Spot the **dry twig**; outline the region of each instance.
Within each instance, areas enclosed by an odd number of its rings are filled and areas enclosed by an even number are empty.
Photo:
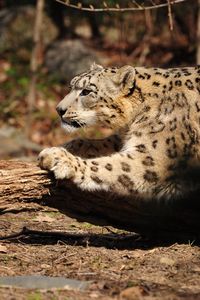
[[[173,31],[173,21],[172,14],[171,3],[172,5],[171,0],[167,0],[168,2],[168,11],[169,25],[171,31]]]
[[[97,7],[99,8],[95,8],[92,4],[88,7],[84,7],[80,2],[76,5],[77,4],[73,4],[68,0],[55,0],[58,2],[68,7],[84,11],[95,12],[117,12],[136,11],[142,11],[156,9],[169,6],[169,0],[168,1],[168,2],[161,4],[156,4],[152,1],[151,0],[152,5],[148,5],[148,6],[138,4],[137,1],[132,1],[132,2],[134,5],[134,7],[120,7],[119,4],[115,5],[115,7],[108,7],[107,3],[104,0],[103,5],[104,6],[103,8]],[[174,0],[174,1],[170,3],[170,7],[175,4],[181,3],[186,1],[188,0]]]

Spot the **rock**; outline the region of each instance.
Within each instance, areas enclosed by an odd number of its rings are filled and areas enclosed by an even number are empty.
[[[53,289],[57,288],[62,289],[67,289],[83,291],[84,290],[88,287],[90,282],[64,278],[65,277],[54,277],[35,275],[26,275],[24,276],[12,276],[0,277],[0,286],[7,286],[24,288],[33,289]]]
[[[0,141],[1,139],[0,155],[1,159],[11,157],[21,157],[21,158],[25,155],[27,151],[32,151],[37,153],[41,151],[42,147],[38,144],[34,143],[27,138],[24,133],[21,132],[21,131],[10,126],[4,126],[0,128]]]
[[[120,295],[120,300],[137,300],[144,299],[145,294],[146,294],[142,288],[138,286],[133,286],[135,287],[130,287],[122,291]]]
[[[45,64],[49,71],[58,78],[65,81],[65,82],[69,82],[74,76],[83,72],[89,69],[91,64],[95,62],[99,64],[105,65],[108,60],[109,59],[95,52],[95,51],[87,46],[80,40],[57,40],[50,46],[46,53]]]
[[[0,53],[7,50],[12,50],[14,49],[18,51],[23,47],[27,52],[27,46],[28,44],[31,51],[31,47],[33,35],[33,30],[35,19],[35,7],[30,5],[25,5],[23,6],[15,6],[3,9],[0,12]],[[48,16],[44,12],[43,29],[42,27],[43,33],[43,39],[44,45],[48,45],[51,41],[55,39],[57,35],[57,30]]]

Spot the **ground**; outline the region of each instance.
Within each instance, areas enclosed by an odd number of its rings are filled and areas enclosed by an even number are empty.
[[[200,299],[200,250],[193,240],[185,244],[170,243],[160,244],[156,241],[150,240],[118,231],[113,228],[98,227],[87,223],[80,223],[60,213],[45,208],[43,212],[33,211],[26,211],[18,213],[7,213],[1,216],[0,224],[1,236],[12,234],[20,231],[24,225],[29,229],[45,232],[59,231],[83,235],[83,237],[50,236],[41,234],[33,234],[20,236],[13,239],[0,241],[0,276],[27,275],[33,274],[51,276],[63,276],[67,278],[90,281],[89,287],[84,291],[55,289],[47,291],[0,287],[1,299],[39,300],[44,299],[78,299],[82,300],[91,299],[165,299]]]

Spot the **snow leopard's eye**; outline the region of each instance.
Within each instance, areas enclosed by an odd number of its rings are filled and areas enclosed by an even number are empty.
[[[88,89],[83,89],[80,94],[80,96],[85,96],[87,95],[92,91]]]

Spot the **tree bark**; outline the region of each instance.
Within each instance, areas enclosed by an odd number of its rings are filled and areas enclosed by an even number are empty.
[[[199,65],[200,63],[200,0],[198,0],[198,7],[197,22],[197,46],[196,61],[197,65]]]
[[[99,225],[111,225],[118,228],[136,232],[145,235],[191,239],[199,239],[200,220],[199,216],[200,209],[198,197],[192,196],[188,199],[181,201],[167,203],[153,201],[151,202],[143,202],[139,199],[133,198],[118,197],[108,193],[91,193],[82,191],[69,182],[64,181],[56,182],[52,175],[41,169],[34,163],[28,163],[17,161],[0,161],[0,213],[4,214],[8,212],[19,212],[23,209],[43,209],[43,206],[47,206],[52,207],[69,216],[74,217],[80,221],[84,221]]]
[[[38,69],[42,62],[43,58],[43,54],[42,31],[43,13],[45,2],[45,0],[37,0],[35,22],[33,32],[33,48],[31,56],[30,67],[30,82],[29,89],[27,97],[27,100],[28,110],[26,131],[28,136],[30,135],[30,130],[32,123],[32,112],[34,108],[36,100],[36,93],[37,73]]]

